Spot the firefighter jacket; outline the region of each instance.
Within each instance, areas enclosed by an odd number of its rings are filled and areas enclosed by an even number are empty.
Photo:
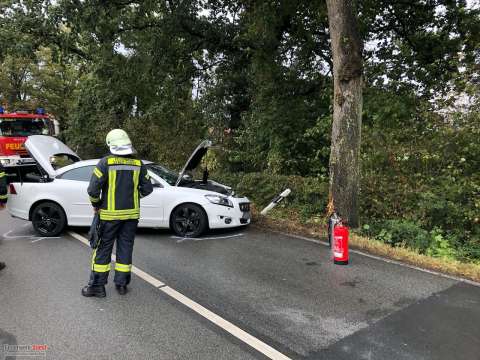
[[[95,208],[99,208],[99,215],[101,220],[124,220],[139,219],[140,215],[140,198],[148,195],[154,190],[145,166],[140,160],[131,157],[110,155],[101,159],[95,167],[87,190],[92,204]]]
[[[5,204],[7,201],[7,178],[6,174],[2,165],[0,163],[0,204]]]

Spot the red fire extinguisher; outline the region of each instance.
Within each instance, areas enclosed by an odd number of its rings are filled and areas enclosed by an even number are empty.
[[[343,265],[347,265],[349,260],[348,242],[349,238],[349,230],[347,226],[343,224],[339,216],[335,213],[333,213],[329,220],[329,238],[331,246],[334,264]]]

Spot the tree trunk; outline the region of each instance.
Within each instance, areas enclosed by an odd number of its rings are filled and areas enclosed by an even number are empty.
[[[329,208],[334,209],[352,227],[358,227],[359,222],[358,209],[358,198],[360,174],[360,155],[362,99],[363,74],[362,53],[362,41],[358,31],[356,15],[355,2],[351,0],[327,0],[329,24],[333,62],[334,85],[333,112],[330,163],[329,167],[330,177],[330,201]]]

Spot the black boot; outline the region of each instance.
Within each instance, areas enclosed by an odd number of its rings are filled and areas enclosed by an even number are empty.
[[[125,285],[115,285],[117,292],[121,295],[125,295],[128,291],[127,286]]]
[[[82,290],[82,295],[86,297],[105,297],[106,295],[105,286],[101,285],[95,285],[97,286],[88,285],[90,286],[85,286]]]
[[[0,270],[4,269],[6,266],[7,265],[3,262],[0,262]]]

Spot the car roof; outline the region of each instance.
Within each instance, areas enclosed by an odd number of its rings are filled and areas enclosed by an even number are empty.
[[[91,159],[89,160],[84,160],[78,161],[74,163],[61,168],[57,169],[57,174],[60,175],[68,171],[81,167],[88,166],[92,166],[96,165],[99,161],[101,159]],[[147,160],[143,160],[141,161],[145,164],[151,164],[152,162]]]
[[[81,160],[74,163],[57,169],[57,174],[59,175],[64,173],[70,170],[85,166],[90,166],[95,165],[98,163],[99,159],[92,159],[90,160]]]

